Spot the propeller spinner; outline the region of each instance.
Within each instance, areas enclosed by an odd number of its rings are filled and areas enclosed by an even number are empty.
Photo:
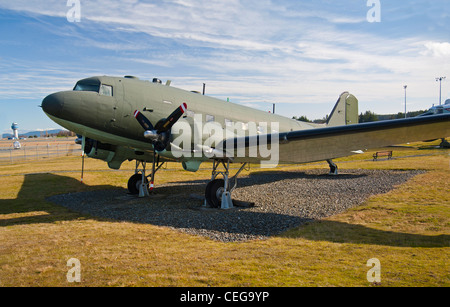
[[[167,147],[171,134],[170,130],[172,127],[187,110],[187,104],[183,102],[183,104],[170,114],[168,118],[161,119],[154,127],[149,119],[144,116],[141,112],[137,110],[134,112],[134,116],[140,124],[145,130],[144,137],[151,140],[155,150],[159,151],[163,151]]]

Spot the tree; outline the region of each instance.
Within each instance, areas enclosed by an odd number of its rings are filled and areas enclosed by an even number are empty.
[[[359,121],[360,123],[369,122],[377,121],[378,120],[378,116],[374,113],[370,111],[367,111],[363,114],[362,112],[359,117]]]
[[[295,116],[292,118],[298,121],[309,122],[313,122],[309,120],[306,116],[302,116],[298,117]]]

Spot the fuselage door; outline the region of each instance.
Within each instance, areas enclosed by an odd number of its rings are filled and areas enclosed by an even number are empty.
[[[111,122],[113,127],[117,128],[122,130],[127,128],[127,126],[132,116],[131,104],[125,99],[124,90],[122,79],[116,79],[113,90],[114,104],[112,111],[112,118]]]

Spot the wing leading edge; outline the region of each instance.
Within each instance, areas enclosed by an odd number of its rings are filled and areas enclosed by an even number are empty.
[[[381,147],[409,142],[443,138],[450,136],[450,114],[419,117],[404,119],[383,121],[343,126],[321,128],[255,136],[250,136],[242,138],[227,139],[221,144],[222,148],[230,149],[234,147],[235,162],[252,162],[273,159],[273,157],[262,156],[256,148],[253,152],[258,152],[258,156],[253,157],[248,154],[253,148],[262,144],[270,144],[273,140],[279,147],[278,163],[303,163],[327,160],[352,155],[354,151]],[[238,154],[238,146],[246,146],[246,156],[241,158]]]

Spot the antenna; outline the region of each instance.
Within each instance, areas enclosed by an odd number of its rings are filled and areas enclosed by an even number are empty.
[[[441,93],[442,87],[441,85],[443,80],[447,79],[446,78],[445,76],[441,77],[436,77],[436,81],[440,83],[439,98],[439,105],[441,105]]]

